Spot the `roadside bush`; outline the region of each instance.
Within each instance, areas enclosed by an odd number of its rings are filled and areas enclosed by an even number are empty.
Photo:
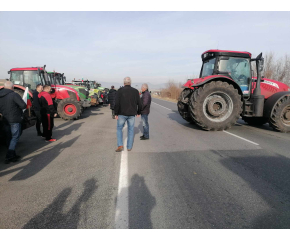
[[[275,54],[272,52],[266,54],[264,58],[265,59],[264,64],[264,69],[262,73],[262,75],[266,78],[276,80],[284,83],[290,85],[290,55],[288,54],[287,54],[283,57],[276,59]],[[252,68],[254,69],[254,74],[256,77],[256,67],[253,62]]]
[[[161,97],[166,98],[170,98],[176,100],[177,100],[180,94],[183,89],[181,88],[182,84],[174,82],[175,81],[171,80],[166,84],[166,87],[161,90]]]

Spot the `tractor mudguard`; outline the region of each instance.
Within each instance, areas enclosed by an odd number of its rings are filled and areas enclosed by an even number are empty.
[[[234,86],[238,91],[241,96],[243,96],[242,90],[241,89],[239,85],[232,79],[226,76],[218,75],[212,75],[207,77],[195,79],[189,79],[183,86],[184,88],[188,88],[193,89],[196,87],[199,87],[203,85],[212,81],[217,81],[219,80],[224,81]]]
[[[290,97],[290,91],[282,91],[284,92],[279,92],[274,94],[265,101],[264,108],[264,117],[269,118],[270,118],[271,115],[274,108],[274,107],[278,101],[286,95],[289,95]]]

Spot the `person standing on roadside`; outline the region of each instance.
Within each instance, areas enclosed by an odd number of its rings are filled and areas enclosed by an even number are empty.
[[[36,87],[36,90],[33,91],[33,103],[34,111],[36,115],[36,124],[37,136],[43,136],[43,134],[40,129],[41,122],[41,115],[40,110],[41,110],[39,101],[38,94],[42,92],[43,90],[43,86],[40,84],[39,83]]]
[[[115,90],[114,86],[111,86],[111,88],[108,95],[108,99],[110,106],[111,111],[112,109],[112,118],[115,119],[115,113],[114,109],[115,105],[115,100],[117,91]]]
[[[150,112],[151,98],[151,96],[148,90],[148,86],[145,82],[141,87],[142,94],[141,98],[142,108],[141,113],[141,117],[143,125],[143,136],[140,137],[140,140],[148,140],[149,138],[149,127],[148,116]]]
[[[39,101],[41,109],[40,111],[43,128],[43,137],[45,138],[46,142],[52,142],[56,141],[56,139],[52,139],[52,130],[54,126],[54,119],[57,115],[56,110],[54,106],[53,101],[50,94],[51,90],[51,86],[47,85],[43,86],[43,91],[38,94]]]
[[[9,136],[8,140],[7,138],[8,150],[6,156],[5,164],[9,164],[11,162],[16,162],[20,156],[16,155],[15,149],[21,134],[22,126],[23,115],[23,111],[26,107],[26,104],[20,96],[20,95],[14,92],[14,86],[12,82],[6,81],[4,84],[4,89],[0,89],[0,112],[2,115],[3,121],[5,125],[6,133],[6,137]]]
[[[128,131],[127,150],[130,151],[132,150],[134,139],[134,134],[135,116],[139,117],[141,112],[142,105],[141,104],[141,100],[137,89],[131,87],[131,78],[127,76],[124,80],[124,87],[120,88],[117,92],[115,102],[115,108],[114,108],[117,121],[117,141],[118,147],[115,152],[120,152],[124,150],[123,143],[123,135],[122,131],[125,124],[127,121]]]

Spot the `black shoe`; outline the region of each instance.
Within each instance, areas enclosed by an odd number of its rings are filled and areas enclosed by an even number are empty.
[[[12,162],[17,162],[21,157],[17,155],[15,156],[11,159],[9,160]]]
[[[140,135],[140,139],[145,137],[144,136],[143,134],[141,137]]]
[[[139,140],[148,140],[150,139],[143,136],[139,138],[141,139]]]

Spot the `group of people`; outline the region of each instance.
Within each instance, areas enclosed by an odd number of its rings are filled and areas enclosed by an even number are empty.
[[[134,134],[135,116],[141,117],[143,125],[143,134],[140,138],[140,140],[149,140],[149,127],[148,116],[150,112],[151,96],[148,90],[148,85],[144,83],[141,88],[142,93],[140,99],[139,91],[131,86],[131,78],[127,76],[124,80],[124,86],[117,91],[114,88],[114,86],[112,86],[108,96],[110,107],[112,110],[112,117],[117,119],[117,143],[118,147],[115,152],[120,152],[124,150],[123,139],[123,134],[122,130],[126,122],[128,127],[127,150],[130,151],[132,150],[134,139]]]
[[[1,122],[2,127],[3,125],[7,145],[8,149],[7,151],[5,163],[8,164],[11,162],[16,162],[21,157],[16,154],[15,148],[22,132],[23,114],[24,110],[27,108],[27,104],[24,101],[19,94],[14,92],[14,86],[12,82],[6,81],[4,84],[4,88],[0,90],[0,112],[2,117]],[[42,137],[48,142],[53,142],[57,140],[52,138],[52,131],[54,124],[54,119],[57,115],[50,93],[51,91],[51,87],[47,85],[43,86],[40,84],[36,86],[36,89],[33,93],[33,105],[34,111],[36,115],[36,125],[37,135]],[[43,128],[43,133],[40,129],[41,123]]]
[[[134,134],[135,116],[140,117],[140,114],[143,124],[143,134],[140,138],[140,140],[149,140],[149,129],[148,116],[150,112],[151,96],[148,90],[148,84],[143,84],[141,88],[142,92],[141,98],[140,99],[139,91],[131,86],[131,78],[127,76],[124,80],[124,86],[117,91],[116,91],[112,85],[110,92],[109,90],[108,98],[112,112],[112,117],[117,120],[117,141],[118,147],[115,152],[120,152],[124,150],[123,141],[123,135],[122,131],[126,122],[128,126],[128,133],[127,150],[131,151],[133,146],[134,138]],[[23,113],[27,106],[27,105],[18,93],[14,92],[14,86],[12,82],[6,81],[3,89],[0,90],[0,105],[1,123],[4,127],[4,131],[6,136],[6,143],[8,148],[5,163],[15,162],[21,157],[17,155],[15,150],[22,131]],[[37,136],[41,136],[48,142],[53,142],[57,140],[52,137],[52,130],[54,126],[54,117],[57,117],[56,109],[50,94],[52,88],[48,85],[43,86],[39,84],[33,92],[33,107],[36,118],[36,124]],[[42,125],[43,130],[41,133],[41,126]]]

